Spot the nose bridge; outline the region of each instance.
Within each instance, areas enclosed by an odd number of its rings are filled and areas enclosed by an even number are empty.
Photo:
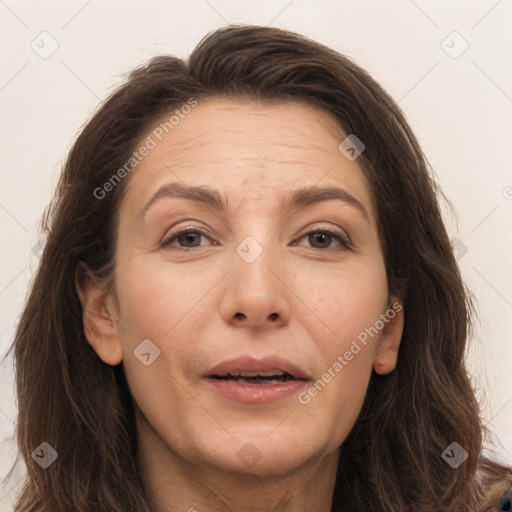
[[[289,316],[288,296],[285,284],[286,278],[283,274],[285,265],[276,237],[276,232],[266,223],[259,223],[256,230],[256,223],[252,223],[253,228],[241,241],[236,247],[233,262],[234,266],[228,291],[223,300],[222,314],[227,321],[244,319],[245,325],[257,326],[279,319],[284,322]]]
[[[261,288],[268,294],[267,287],[273,285],[276,280],[280,282],[274,274],[280,272],[279,249],[275,240],[275,230],[261,228],[257,231],[253,229],[252,234],[248,235],[236,246],[235,250],[237,257],[235,260],[235,271],[238,279],[243,281],[248,280],[251,286],[257,288]]]
[[[241,260],[247,265],[252,265],[258,263],[257,267],[270,265],[271,261],[276,259],[278,246],[281,241],[279,234],[279,222],[265,206],[259,200],[253,201],[246,203],[244,215],[241,216],[237,229],[240,240],[235,248],[236,253]]]

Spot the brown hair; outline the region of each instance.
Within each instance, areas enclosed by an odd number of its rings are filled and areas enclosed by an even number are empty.
[[[274,28],[234,25],[211,32],[201,41],[186,62],[171,56],[159,56],[131,72],[127,80],[107,99],[81,131],[62,171],[55,196],[42,218],[42,229],[49,235],[9,352],[14,348],[18,405],[17,444],[27,468],[27,476],[14,508],[16,512],[150,511],[135,465],[136,435],[132,402],[121,364],[111,367],[100,360],[85,338],[75,276],[80,283],[82,263],[115,292],[114,261],[119,207],[129,176],[123,179],[101,200],[95,194],[131,156],[150,126],[193,98],[201,101],[215,96],[262,101],[301,101],[329,113],[347,134],[355,134],[366,146],[358,160],[369,183],[378,218],[390,292],[400,296],[404,302],[405,323],[396,370],[384,377],[373,372],[365,401],[356,424],[341,447],[332,511],[456,511],[479,510],[488,484],[476,472],[483,467],[496,481],[512,477],[511,470],[481,457],[484,428],[464,360],[466,344],[473,330],[474,303],[462,280],[441,215],[436,195],[441,193],[417,141],[396,102],[370,76],[347,57],[295,33]],[[58,452],[58,460],[43,470],[30,455],[44,441]],[[467,460],[455,470],[440,455],[454,441],[468,452]]]

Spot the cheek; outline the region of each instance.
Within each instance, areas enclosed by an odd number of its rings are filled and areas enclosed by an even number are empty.
[[[197,353],[195,340],[201,338],[200,334],[206,327],[197,321],[201,317],[206,318],[205,309],[207,302],[204,298],[209,285],[196,274],[192,276],[186,274],[177,266],[164,265],[146,261],[142,257],[129,259],[118,266],[116,274],[119,299],[121,307],[121,328],[117,331],[123,347],[123,365],[133,398],[141,409],[156,420],[161,415],[161,424],[168,422],[169,407],[175,412],[190,407],[190,394],[183,393],[182,382],[183,373],[182,369],[187,361],[195,361]],[[162,396],[168,405],[162,407]],[[145,352],[149,355],[144,365],[144,356]]]
[[[205,337],[204,333],[209,331],[209,323],[218,304],[212,302],[214,295],[208,292],[222,277],[222,273],[217,276],[213,269],[204,265],[195,267],[193,273],[185,271],[177,265],[172,266],[161,262],[149,263],[141,257],[119,266],[116,275],[119,284],[118,289],[121,312],[121,327],[117,333],[122,344],[124,365],[128,372],[136,375],[137,382],[148,377],[153,381],[146,383],[154,389],[169,381],[170,375],[178,377],[184,374],[197,373],[196,363],[199,355],[206,349],[201,344]],[[152,359],[155,354],[156,364],[146,367],[142,365],[139,356],[147,352],[151,354],[145,358]],[[156,367],[164,372],[161,379],[156,378]],[[151,372],[144,371],[149,368]]]
[[[320,381],[309,394],[318,404],[322,403],[321,411],[331,411],[333,417],[344,417],[349,421],[355,421],[364,400],[372,369],[375,346],[381,334],[379,319],[387,300],[387,284],[384,269],[378,265],[368,266],[357,271],[332,273],[329,278],[322,277],[316,280],[315,286],[304,287],[311,308],[307,327],[310,338],[315,341],[317,350],[321,357],[321,363],[317,377]]]
[[[315,285],[311,287],[311,277],[303,282],[300,286],[301,292],[306,298],[305,302],[311,311],[311,328],[316,327],[328,335],[319,337],[313,336],[313,339],[329,339],[328,344],[332,352],[342,350],[350,345],[350,341],[365,332],[376,324],[386,304],[388,293],[384,266],[375,261],[367,265],[362,264],[354,265],[350,268],[342,268],[327,274],[321,274],[314,277]],[[377,336],[368,336],[368,342]]]
[[[212,278],[212,272],[207,280],[206,275],[196,268],[193,275],[185,273],[180,267],[153,262],[139,262],[134,258],[130,263],[119,266],[116,276],[118,283],[119,300],[121,305],[121,316],[127,330],[133,338],[153,338],[159,341],[169,336],[172,331],[182,329],[181,321],[189,315],[194,315],[196,309],[200,309],[202,300]],[[189,328],[195,328],[196,323],[185,322]]]

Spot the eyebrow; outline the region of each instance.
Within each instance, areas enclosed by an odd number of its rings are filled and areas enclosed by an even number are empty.
[[[216,211],[225,213],[230,211],[230,205],[229,200],[218,191],[206,185],[188,185],[178,182],[174,182],[163,185],[136,215],[137,220],[143,221],[146,214],[150,207],[163,198],[183,198],[202,203],[209,206]],[[309,186],[285,192],[281,206],[282,210],[291,210],[301,208],[327,200],[337,200],[354,207],[360,211],[365,218],[369,220],[369,215],[362,203],[344,189],[332,186]]]

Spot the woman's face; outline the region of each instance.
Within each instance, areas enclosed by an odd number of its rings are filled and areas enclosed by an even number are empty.
[[[337,148],[347,136],[329,116],[297,102],[263,105],[216,99],[198,104],[165,131],[156,123],[141,141],[149,147],[155,143],[133,170],[121,205],[115,276],[119,310],[115,312],[111,296],[106,301],[106,310],[116,322],[86,323],[86,335],[102,360],[111,365],[122,363],[136,407],[139,440],[149,443],[158,436],[171,455],[190,465],[211,466],[229,471],[283,474],[311,461],[335,455],[357,419],[364,399],[372,369],[385,374],[394,368],[404,315],[390,307],[384,261],[378,237],[376,216],[361,167]],[[208,376],[239,370],[283,370],[301,378],[275,383],[246,381],[233,377],[222,379]],[[340,189],[339,198],[310,192],[326,187]],[[202,193],[181,197],[191,187],[202,187]],[[291,202],[297,190],[307,190],[295,202]],[[91,291],[84,300],[101,296]],[[215,371],[214,367],[227,361],[228,365]]]

